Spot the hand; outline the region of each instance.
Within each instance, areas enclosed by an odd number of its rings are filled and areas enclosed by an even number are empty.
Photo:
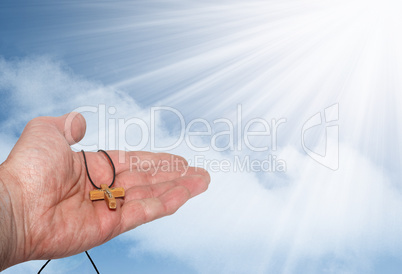
[[[81,114],[72,113],[59,117],[38,117],[29,122],[6,161],[0,167],[0,241],[3,246],[0,250],[0,270],[27,260],[61,258],[79,253],[101,244],[124,232],[150,221],[173,213],[190,198],[201,193],[207,189],[210,179],[208,173],[200,168],[189,168],[185,160],[179,156],[163,153],[108,151],[116,167],[116,180],[114,186],[126,188],[126,195],[124,199],[117,198],[117,210],[110,210],[104,201],[90,201],[88,192],[94,189],[87,177],[82,152],[72,152],[70,146],[83,138],[86,127],[85,120]],[[96,185],[111,183],[113,175],[109,160],[103,153],[86,152],[90,175]],[[163,162],[166,166],[162,169],[149,168],[140,171],[149,163],[157,164]],[[119,163],[119,153],[125,153],[125,163]],[[134,157],[140,161],[131,161],[138,164],[130,167],[130,157]]]

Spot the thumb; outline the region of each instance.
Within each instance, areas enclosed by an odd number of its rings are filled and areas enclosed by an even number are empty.
[[[57,128],[59,132],[63,134],[69,144],[72,145],[80,141],[84,137],[86,129],[86,122],[84,117],[79,113],[75,112],[71,112],[59,117],[48,117],[48,121],[53,124]]]

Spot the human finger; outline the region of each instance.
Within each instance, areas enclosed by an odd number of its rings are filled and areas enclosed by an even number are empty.
[[[167,190],[157,197],[154,197],[142,199],[136,199],[128,201],[125,201],[122,207],[122,213],[121,226],[122,232],[132,229],[142,224],[174,213],[188,200],[199,191],[208,186],[209,180],[203,176],[190,176],[183,178],[181,182],[171,188],[167,187]]]
[[[127,171],[123,172],[116,177],[116,181],[118,185],[127,188],[127,189],[134,186],[150,185],[173,180],[185,176],[198,175],[210,177],[207,171],[203,169],[198,167],[183,166],[181,165],[177,166],[173,166],[166,167],[166,169],[152,169],[141,171]]]
[[[193,197],[203,192],[208,188],[209,182],[209,177],[205,175],[196,174],[183,177],[175,178],[171,180],[166,181],[154,184],[137,186],[132,187],[127,189],[126,192],[125,201],[137,200],[142,199],[153,198],[158,197],[169,190],[177,186],[182,186],[186,187],[189,191],[192,197]]]
[[[80,113],[73,112],[57,117],[53,117],[47,116],[39,117],[33,120],[34,124],[36,122],[41,123],[39,122],[44,122],[55,127],[65,138],[69,145],[72,145],[80,141],[84,137],[86,129],[86,122],[84,117]]]

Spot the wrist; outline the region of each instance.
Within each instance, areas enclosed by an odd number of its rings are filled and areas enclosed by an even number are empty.
[[[11,196],[7,187],[8,177],[7,172],[5,168],[3,163],[0,167],[0,271],[1,271],[15,264],[13,259],[15,256],[17,238],[16,233],[16,228],[14,214],[12,204]]]

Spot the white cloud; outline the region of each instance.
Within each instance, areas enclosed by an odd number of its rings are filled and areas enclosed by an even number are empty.
[[[117,108],[117,115],[123,117],[128,114],[141,116],[143,111],[135,102],[132,98],[117,90],[103,86],[103,85],[85,80],[74,74],[70,71],[68,67],[57,61],[45,56],[46,57],[33,57],[11,61],[7,61],[0,58],[0,90],[4,100],[8,101],[8,108],[4,115],[2,125],[4,132],[13,131],[20,132],[25,123],[35,117],[43,115],[61,115],[71,111],[79,107],[84,107],[88,106],[97,107],[102,104],[108,107],[113,106]],[[98,127],[98,113],[83,112],[87,120],[88,129],[87,134],[82,143],[93,143],[98,141],[98,135],[105,136],[104,132],[108,126],[103,123]],[[98,129],[102,132],[98,134]]]

